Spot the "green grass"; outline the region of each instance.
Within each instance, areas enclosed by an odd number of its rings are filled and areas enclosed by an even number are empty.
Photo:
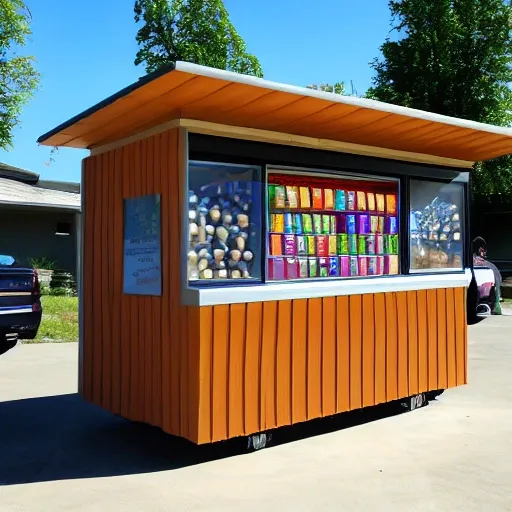
[[[78,297],[54,296],[42,296],[43,313],[42,320],[36,339],[32,341],[33,343],[48,342],[74,342],[78,341]]]

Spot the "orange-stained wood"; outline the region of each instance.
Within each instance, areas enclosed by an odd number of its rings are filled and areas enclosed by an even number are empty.
[[[375,396],[375,355],[376,351],[375,336],[375,323],[374,298],[374,294],[367,294],[362,296],[362,310],[363,314],[362,323],[363,327],[362,358],[362,379],[363,383],[362,388],[362,397],[363,407],[374,405],[376,403]]]
[[[385,293],[386,311],[386,400],[391,401],[399,398],[398,393],[398,335],[397,330],[398,320],[396,302],[396,293]]]
[[[277,331],[276,362],[276,406],[277,424],[281,426],[291,424],[291,328],[292,302],[288,300],[278,302]]]
[[[261,417],[265,419],[262,428],[271,429],[277,427],[276,404],[276,352],[277,330],[277,302],[265,302],[263,305],[263,320],[261,370]],[[246,305],[240,305],[242,308]]]
[[[386,373],[387,369],[386,350],[386,307],[385,294],[381,293],[374,294],[374,314],[375,336],[375,354],[374,358],[375,362],[375,403],[377,404],[386,402],[386,394],[387,386]]]
[[[409,393],[412,395],[419,393],[419,388],[418,341],[418,328],[417,305],[417,292],[413,291],[409,291],[406,298],[407,302],[407,317],[408,362],[408,379]]]
[[[437,290],[427,290],[427,305],[428,331],[428,389],[437,389],[438,385],[438,371],[439,367],[438,363],[437,328]]]
[[[292,329],[292,422],[295,423],[305,421],[307,417],[307,321],[308,317],[307,312],[307,299],[293,301],[293,307],[292,316],[293,320]]]
[[[357,409],[362,407],[362,388],[363,384],[362,375],[362,331],[363,327],[362,322],[362,296],[358,295],[349,296],[349,318],[350,340],[350,409]]]
[[[322,299],[322,374],[322,416],[329,416],[335,414],[336,410],[336,391],[337,387],[336,380],[336,297],[329,297]]]
[[[308,338],[307,342],[308,346],[307,383],[307,413],[308,417],[320,417],[322,414],[322,319],[322,298],[308,299],[308,318],[307,316]]]
[[[337,387],[336,393],[337,397],[336,406],[336,412],[342,412],[350,410],[350,352],[349,309],[349,296],[343,296],[336,299],[336,333],[337,355],[336,365]]]
[[[409,366],[408,348],[407,297],[407,293],[396,293],[397,303],[397,316],[399,320],[397,323],[398,345],[398,393],[399,397],[408,396],[412,394],[409,390],[408,366]],[[402,317],[405,321],[401,321]]]

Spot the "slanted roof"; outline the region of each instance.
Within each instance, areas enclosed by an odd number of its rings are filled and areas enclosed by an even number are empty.
[[[388,104],[367,99],[344,96],[273,82],[257,78],[178,61],[174,66],[166,70],[147,76],[40,137],[38,142],[46,145],[93,149],[126,138],[175,118],[184,118],[310,137],[469,161],[485,160],[512,153],[512,130]]]

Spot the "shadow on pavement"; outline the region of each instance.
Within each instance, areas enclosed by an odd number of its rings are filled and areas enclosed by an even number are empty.
[[[170,470],[246,453],[247,438],[240,438],[211,445],[196,446],[185,440],[168,435],[153,427],[129,422],[85,402],[76,394],[34,398],[0,403],[0,485],[8,485],[82,478],[92,478],[155,472]],[[279,429],[273,431],[273,446],[359,425],[399,414],[404,410],[394,403],[369,408]]]

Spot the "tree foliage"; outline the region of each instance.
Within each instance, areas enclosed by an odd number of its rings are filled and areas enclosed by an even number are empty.
[[[37,87],[39,79],[39,75],[34,67],[34,57],[17,54],[18,50],[24,46],[31,33],[30,26],[31,17],[30,13],[21,0],[0,0],[0,148],[7,149],[12,145],[14,127],[18,124],[22,108],[30,98]]]
[[[389,4],[393,19],[393,28],[399,36],[394,40],[388,38],[381,47],[382,60],[375,59],[373,66],[376,73],[368,97],[391,103],[470,120],[502,126],[510,126],[512,122],[512,93],[510,87],[512,80],[512,53],[510,24],[512,20],[512,10],[509,0],[391,0]],[[509,156],[476,166],[474,177],[475,192],[483,194],[512,189],[512,165]]]
[[[307,88],[314,90],[331,93],[343,95],[345,94],[345,86],[344,82],[337,82],[334,84],[329,84],[325,83],[308,85]]]
[[[134,10],[136,23],[141,25],[136,37],[139,48],[135,61],[136,65],[144,64],[147,72],[153,72],[176,61],[185,61],[207,66],[262,77],[262,69],[258,59],[247,51],[245,43],[229,20],[229,15],[222,0],[136,0]]]

